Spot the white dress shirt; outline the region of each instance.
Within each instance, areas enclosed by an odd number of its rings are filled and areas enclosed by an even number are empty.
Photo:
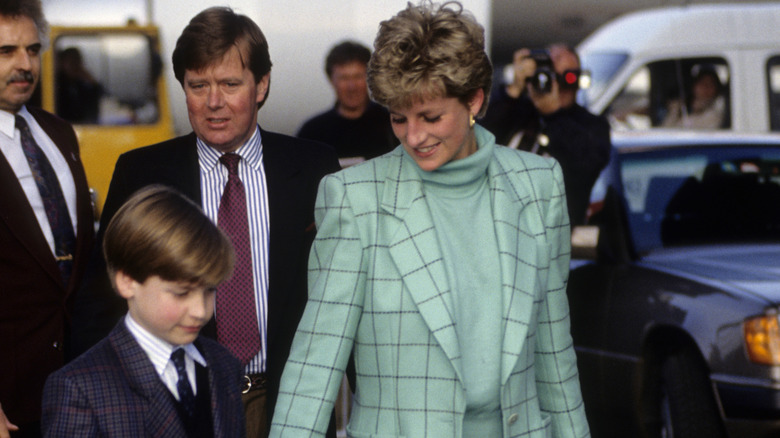
[[[176,399],[180,399],[177,388],[178,373],[170,357],[174,349],[183,348],[185,352],[185,365],[190,383],[193,390],[193,394],[197,394],[195,362],[205,367],[207,366],[205,359],[193,344],[175,346],[155,336],[136,322],[128,313],[125,318],[125,325],[147,355],[161,379]]]
[[[0,150],[12,168],[32,208],[39,225],[54,256],[55,250],[54,238],[43,203],[34,178],[21,145],[21,137],[20,132],[15,125],[15,114],[0,110]],[[44,153],[57,175],[69,212],[75,234],[77,227],[76,202],[76,190],[74,180],[67,162],[58,148],[43,130],[31,114],[27,110],[25,106],[17,113],[24,118],[29,126],[35,141]]]

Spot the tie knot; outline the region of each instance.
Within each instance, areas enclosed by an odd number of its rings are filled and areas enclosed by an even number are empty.
[[[229,174],[234,175],[238,175],[238,164],[241,158],[240,155],[233,153],[227,153],[222,155],[219,159],[222,164],[225,165],[228,170]]]
[[[173,351],[171,355],[171,359],[176,367],[177,371],[184,368],[184,358],[185,352],[183,348],[178,348]]]
[[[21,130],[28,127],[28,125],[26,121],[22,116],[17,114],[16,116],[15,114],[15,121],[17,129]]]

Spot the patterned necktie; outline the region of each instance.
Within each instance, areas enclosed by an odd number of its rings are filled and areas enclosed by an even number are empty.
[[[171,357],[178,375],[177,384],[176,384],[180,402],[188,416],[192,418],[195,413],[195,396],[189,380],[185,365],[184,357],[185,353],[181,347],[172,352]]]
[[[58,179],[55,172],[47,158],[34,139],[27,123],[23,117],[16,115],[16,125],[21,135],[21,145],[33,175],[42,200],[45,211],[54,237],[55,249],[55,255],[64,284],[67,286],[72,269],[73,253],[75,246],[76,238],[66,202]]]
[[[228,169],[228,180],[221,198],[218,214],[218,224],[231,239],[236,254],[236,262],[232,277],[220,286],[216,295],[216,321],[218,341],[224,345],[245,365],[260,351],[261,345],[255,302],[252,269],[252,261],[245,192],[244,187],[238,175],[238,165],[241,157],[233,153],[221,155],[220,160]]]

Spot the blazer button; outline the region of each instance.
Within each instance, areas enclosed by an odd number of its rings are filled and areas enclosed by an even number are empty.
[[[515,414],[510,415],[507,420],[508,425],[513,425],[519,419],[519,415],[517,413],[513,413]]]
[[[61,345],[59,341],[54,341],[52,345],[53,348],[57,350],[61,350]]]

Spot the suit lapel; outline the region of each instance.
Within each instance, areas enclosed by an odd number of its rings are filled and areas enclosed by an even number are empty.
[[[392,234],[389,251],[399,271],[405,285],[417,307],[420,314],[435,338],[452,364],[459,379],[463,380],[460,365],[460,353],[453,315],[453,307],[450,286],[448,282],[440,246],[429,210],[422,189],[422,183],[415,168],[415,164],[407,161],[400,152],[389,167],[388,177],[385,181],[381,202],[382,208],[398,219],[397,228]]]
[[[277,138],[273,134],[260,130],[263,144],[263,165],[266,181],[268,200],[269,233],[268,290],[268,309],[288,309],[288,300],[295,297],[284,285],[289,279],[283,277],[291,272],[291,265],[297,260],[289,258],[283,258],[283,254],[291,254],[283,249],[292,242],[296,242],[301,232],[294,224],[301,218],[294,216],[298,211],[293,207],[297,202],[295,190],[300,184],[294,181],[300,169],[290,157],[289,152],[284,150],[284,145],[276,142]],[[281,341],[276,335],[280,332],[279,328],[283,321],[281,312],[276,314],[269,312],[267,316],[267,350],[275,350],[275,343]]]
[[[534,235],[545,232],[535,208],[533,187],[526,171],[511,171],[505,168],[499,160],[493,159],[488,168],[492,196],[491,200],[498,246],[501,272],[503,305],[505,310],[504,318],[501,374],[501,385],[505,384],[516,364],[523,350],[535,347],[524,345],[532,319],[532,310],[539,289],[537,283],[538,245]]]
[[[173,397],[163,383],[146,354],[127,329],[122,319],[109,336],[132,390],[145,399],[147,403],[144,416],[144,421],[148,436],[187,436],[184,428],[178,416]]]
[[[225,386],[235,382],[224,381],[224,375],[218,373],[215,366],[206,366],[208,374],[210,397],[210,406],[215,436],[226,436],[230,430],[229,425],[232,419],[222,415],[230,404],[225,395]],[[217,359],[212,354],[212,350],[208,348],[197,339],[195,345],[206,360],[207,364],[217,363]]]

